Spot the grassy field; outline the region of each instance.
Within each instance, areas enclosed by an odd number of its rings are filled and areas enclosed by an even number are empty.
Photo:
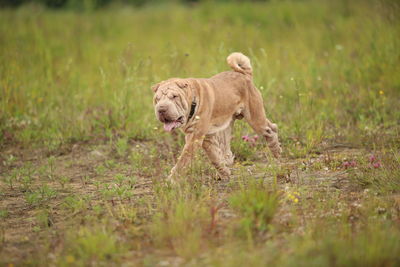
[[[158,5],[139,8],[115,6],[91,12],[48,10],[36,5],[0,10],[0,265],[75,266],[156,266],[178,265],[205,266],[400,266],[400,5],[390,0],[310,1],[272,1],[264,3],[203,3],[190,6]],[[153,111],[151,84],[170,77],[207,77],[228,69],[225,59],[234,50],[249,55],[253,65],[255,83],[263,94],[267,116],[280,127],[283,155],[279,161],[272,158],[263,142],[246,142],[240,137],[254,134],[244,122],[236,123],[233,151],[237,156],[230,181],[215,181],[216,173],[203,155],[199,155],[186,179],[176,188],[163,184],[184,143],[181,133],[169,134],[164,132]]]

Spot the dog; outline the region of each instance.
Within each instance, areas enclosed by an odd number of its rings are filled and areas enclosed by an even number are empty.
[[[234,157],[230,147],[231,137],[234,121],[238,119],[244,119],[256,133],[265,138],[272,153],[276,158],[280,157],[282,149],[278,137],[278,126],[266,118],[261,94],[254,84],[252,77],[253,72],[249,57],[235,51],[227,57],[227,63],[233,70],[223,72],[209,78],[172,78],[152,86],[154,93],[153,103],[157,119],[164,124],[164,130],[169,131],[180,128],[185,135],[185,144],[182,152],[178,159],[176,164],[172,169],[168,178],[171,182],[175,182],[175,176],[188,166],[194,154],[198,149],[203,148],[211,162],[217,170],[220,178],[228,178],[231,174],[229,166],[233,164]]]

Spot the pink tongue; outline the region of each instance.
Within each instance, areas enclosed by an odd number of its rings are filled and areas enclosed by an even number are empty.
[[[175,121],[171,122],[169,122],[164,124],[164,129],[169,132],[173,130],[177,124],[177,122]]]

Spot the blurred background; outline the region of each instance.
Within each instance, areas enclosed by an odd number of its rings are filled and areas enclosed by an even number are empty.
[[[238,50],[249,56],[253,64],[255,82],[263,94],[268,117],[280,126],[283,143],[297,153],[305,154],[327,143],[350,143],[357,146],[398,144],[400,74],[399,63],[399,5],[397,1],[381,0],[330,1],[326,0],[258,1],[191,1],[133,0],[24,0],[14,1],[0,0],[0,23],[0,122],[0,144],[44,144],[53,150],[62,144],[85,140],[106,140],[116,137],[138,140],[151,140],[163,136],[168,139],[153,114],[151,85],[169,77],[207,77],[229,69],[225,61],[228,54]],[[250,131],[245,124],[239,123],[235,134],[239,136]]]
[[[203,0],[1,0],[0,2],[2,6],[16,7],[28,3],[35,3],[43,5],[50,8],[68,8],[78,10],[92,10],[107,7],[111,5],[130,5],[138,7],[146,5],[159,4],[167,4],[176,3],[189,4],[193,4],[201,2],[207,2]],[[242,1],[236,0],[217,0],[215,1],[207,1],[210,2],[247,2],[245,1],[254,2],[266,2],[269,0],[246,0]]]

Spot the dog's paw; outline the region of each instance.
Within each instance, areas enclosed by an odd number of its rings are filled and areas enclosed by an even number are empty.
[[[218,175],[216,180],[221,181],[225,181],[229,180],[229,179],[231,175],[231,170],[229,168],[225,167],[224,168],[218,169]]]
[[[177,173],[175,165],[171,170],[169,175],[165,181],[168,184],[172,185],[176,185],[178,182],[177,177]]]

